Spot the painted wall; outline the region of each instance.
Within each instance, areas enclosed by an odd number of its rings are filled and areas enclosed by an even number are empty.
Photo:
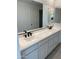
[[[54,22],[61,23],[61,8],[56,8],[54,14]]]
[[[42,7],[38,5],[35,5],[29,2],[17,1],[17,20],[18,32],[21,32],[25,29],[29,30],[30,29],[38,28],[39,26],[39,9],[43,8]],[[32,24],[32,25],[31,26],[31,24]]]
[[[55,7],[57,8],[61,8],[61,0],[55,0]]]

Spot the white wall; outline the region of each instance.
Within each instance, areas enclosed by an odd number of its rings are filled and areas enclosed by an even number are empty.
[[[61,8],[61,0],[55,0],[55,7],[57,8]]]
[[[41,7],[42,6],[35,5],[29,2],[17,1],[17,20],[18,32],[20,32],[24,30],[25,29],[29,29],[27,30],[37,28],[39,27],[39,10]],[[32,26],[30,25],[33,24]]]

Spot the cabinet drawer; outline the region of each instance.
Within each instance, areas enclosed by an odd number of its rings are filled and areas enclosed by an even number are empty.
[[[36,44],[27,49],[21,52],[22,57],[29,54],[34,51],[34,50],[38,48],[38,44]]]

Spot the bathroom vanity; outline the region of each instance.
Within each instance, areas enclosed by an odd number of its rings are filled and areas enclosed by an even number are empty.
[[[24,59],[45,59],[51,52],[61,41],[61,27],[59,23],[55,23],[53,28],[51,29],[46,28],[36,31],[33,32],[31,37],[25,38],[24,36],[20,35],[19,38],[19,42],[21,54],[21,58]]]

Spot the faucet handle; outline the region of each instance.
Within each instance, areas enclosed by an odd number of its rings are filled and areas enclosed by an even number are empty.
[[[28,37],[33,35],[32,34],[31,32],[28,32]]]
[[[27,31],[25,30],[24,29],[25,34],[24,35],[26,39],[27,37],[27,33],[26,35]]]
[[[26,32],[28,31],[24,30],[25,33],[28,33]]]

